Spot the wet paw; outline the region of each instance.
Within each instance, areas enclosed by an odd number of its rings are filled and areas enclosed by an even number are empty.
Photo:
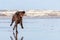
[[[14,28],[13,29],[14,31]]]
[[[12,26],[12,24],[9,25]]]
[[[24,27],[21,28],[24,29]]]

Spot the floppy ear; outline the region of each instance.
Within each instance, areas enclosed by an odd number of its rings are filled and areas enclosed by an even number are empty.
[[[21,12],[25,14],[25,11],[23,11]]]

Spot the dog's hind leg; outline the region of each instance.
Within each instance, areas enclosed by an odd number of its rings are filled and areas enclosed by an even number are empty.
[[[14,24],[13,31],[17,26],[17,24],[15,22],[15,26]]]

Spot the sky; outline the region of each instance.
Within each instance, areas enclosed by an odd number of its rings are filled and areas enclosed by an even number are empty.
[[[50,10],[48,9],[53,10],[60,10],[60,0],[0,0],[0,10],[6,9],[11,10],[15,10],[16,9],[20,10],[24,10],[37,9],[44,10],[45,9]]]

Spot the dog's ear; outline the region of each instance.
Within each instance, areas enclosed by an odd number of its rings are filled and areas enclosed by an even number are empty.
[[[23,11],[21,12],[25,14],[25,11]]]

